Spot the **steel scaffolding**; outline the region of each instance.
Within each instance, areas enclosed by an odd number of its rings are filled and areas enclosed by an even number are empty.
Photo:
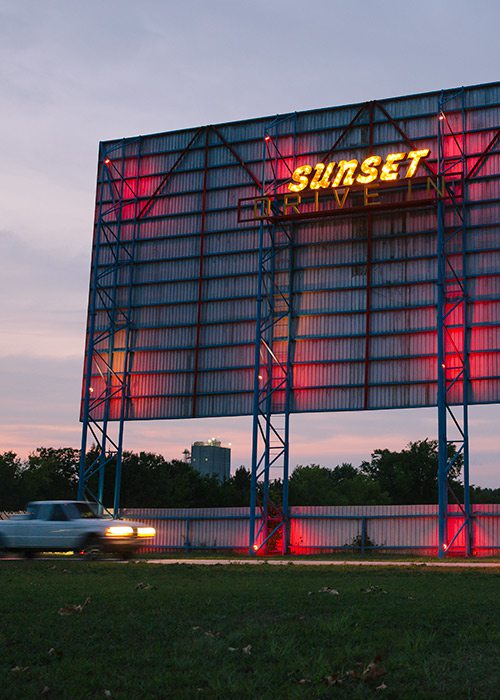
[[[293,296],[293,250],[294,226],[274,223],[263,218],[260,223],[254,378],[254,405],[253,416],[249,550],[251,554],[262,551],[287,553],[289,536],[288,490],[289,466],[289,431],[293,343],[292,318]],[[263,143],[262,194],[275,196],[279,185],[280,167],[284,165],[290,177],[292,172],[279,150],[279,130],[281,123],[296,119],[294,115],[275,119],[266,129]],[[269,493],[271,470],[275,470],[283,480],[282,502],[280,506],[272,503]],[[256,531],[259,490],[261,488],[260,503],[261,512],[260,525]],[[266,184],[266,174],[269,167],[272,174],[270,182]],[[278,209],[269,213],[279,215]]]
[[[438,188],[437,208],[438,220],[438,297],[437,304],[438,326],[438,434],[439,542],[438,557],[444,557],[451,548],[461,532],[465,531],[465,552],[468,557],[472,551],[472,520],[470,503],[468,410],[470,385],[469,356],[470,315],[467,270],[467,129],[465,103],[465,93],[463,89],[451,94],[442,92],[439,99],[438,116]],[[462,504],[450,485],[449,476],[459,460],[463,460],[463,478],[464,496]],[[457,502],[464,518],[450,538],[448,531],[448,503],[449,495]],[[452,444],[456,450],[449,449]]]
[[[202,173],[201,208],[195,212],[199,217],[199,257],[191,416],[200,416],[203,390],[198,375],[202,370],[204,284],[207,278],[204,245],[209,226],[210,163],[212,147],[228,149],[232,163],[242,169],[255,193],[262,196],[259,229],[254,359],[252,453],[249,552],[289,550],[289,509],[288,496],[290,413],[295,410],[292,400],[296,328],[294,300],[295,239],[302,219],[312,218],[307,212],[284,212],[279,189],[290,180],[296,164],[297,114],[288,114],[269,122],[262,136],[262,175],[258,178],[237,151],[224,130],[216,126],[206,126],[190,133],[188,143],[174,155],[175,161],[151,194],[140,195],[142,138],[135,139],[137,167],[132,177],[126,174],[126,149],[134,139],[101,146],[84,374],[79,498],[90,497],[102,504],[106,474],[111,465],[115,473],[113,512],[119,512],[124,424],[133,417],[130,384],[134,361],[133,295],[137,245],[142,221],[166,189],[183,158],[195,146],[201,154],[198,169]],[[439,498],[438,555],[444,558],[464,537],[466,555],[473,554],[473,521],[470,500],[468,406],[473,403],[469,368],[471,316],[471,302],[467,271],[469,187],[491,154],[498,153],[500,129],[474,163],[468,162],[468,131],[465,89],[441,92],[436,122],[437,167],[423,163],[437,190],[423,197],[384,205],[387,211],[422,207],[437,215],[437,390],[439,458],[438,475]],[[376,209],[359,205],[350,211],[320,211],[317,218],[355,216],[366,221],[359,231],[367,257],[362,274],[366,276],[366,296],[363,303],[365,344],[363,358],[363,409],[374,408],[370,380],[373,326],[372,312],[373,232]],[[322,159],[325,163],[346,147],[345,137],[353,128],[361,130],[356,148],[373,150],[376,120],[391,124],[389,139],[406,144],[408,151],[419,148],[381,102],[373,101],[355,107],[347,125],[334,131],[336,140]],[[452,491],[449,477],[463,461],[464,503]],[[461,509],[458,528],[448,528],[448,499],[454,499]],[[271,479],[283,478],[283,504],[273,504],[270,495]],[[86,454],[90,441],[95,445],[91,460]],[[127,218],[127,234],[123,232],[122,219]]]
[[[103,498],[106,469],[113,464],[115,471],[113,510],[116,516],[119,509],[124,423],[128,415],[130,373],[132,365],[131,338],[133,330],[131,315],[132,288],[139,214],[137,197],[123,177],[124,167],[124,145],[119,145],[107,151],[100,147],[97,213],[92,265],[84,377],[82,418],[83,422],[78,493],[80,499],[91,497],[103,508]],[[122,240],[122,216],[124,205],[132,200],[134,204],[135,218],[131,240]],[[89,434],[94,442],[91,460],[87,460],[86,452]],[[118,300],[118,283],[126,289],[125,300]],[[99,377],[94,388],[92,378],[97,373]],[[92,481],[97,475],[97,489]],[[136,185],[140,176],[137,168]],[[139,138],[138,143],[139,155],[141,144]]]

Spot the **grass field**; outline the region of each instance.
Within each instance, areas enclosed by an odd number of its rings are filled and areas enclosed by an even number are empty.
[[[138,563],[55,561],[0,561],[0,696],[3,700],[47,697],[73,700],[110,697],[119,700],[174,698],[373,698],[482,698],[492,700],[500,697],[499,653],[500,649],[500,570],[438,570],[417,566],[400,569],[332,567],[156,566]]]

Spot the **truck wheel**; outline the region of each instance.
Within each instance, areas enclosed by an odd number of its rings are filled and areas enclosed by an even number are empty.
[[[133,550],[125,550],[120,553],[121,554],[121,558],[126,561],[130,560],[136,553],[136,550],[132,549]]]
[[[84,558],[89,561],[94,561],[99,559],[103,557],[104,550],[103,546],[99,539],[93,538],[87,541],[83,549],[84,553]]]

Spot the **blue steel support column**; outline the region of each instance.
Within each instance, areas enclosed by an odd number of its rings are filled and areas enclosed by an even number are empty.
[[[110,461],[108,457],[108,435],[111,404],[114,367],[115,340],[117,321],[116,299],[118,282],[118,274],[120,262],[120,250],[122,209],[120,205],[117,216],[113,257],[117,263],[113,266],[112,277],[112,295],[113,303],[108,312],[110,325],[107,341],[108,347],[107,352],[108,364],[106,374],[106,395],[104,405],[104,413],[102,423],[102,429],[100,449],[98,477],[99,475],[97,497],[100,513],[103,509],[106,466]],[[119,202],[123,202],[124,190],[124,181],[123,176],[120,180]],[[117,449],[114,454],[115,466],[117,461],[121,461],[121,450]],[[124,153],[122,149],[120,171],[124,173]]]
[[[444,219],[445,213],[443,198],[438,192],[437,210],[438,220],[438,230],[437,234],[438,256],[437,314],[438,324],[437,330],[438,372],[437,400],[438,410],[438,508],[439,512],[438,523],[438,555],[441,559],[445,555],[448,504],[447,479],[447,418],[445,373],[446,369],[445,360],[444,320],[445,296],[445,223]],[[441,179],[443,176],[441,172],[442,153],[441,120],[438,120],[438,189],[442,189]]]
[[[133,255],[128,244],[121,241],[121,217],[125,200],[124,189],[124,151],[119,166],[109,156],[119,149],[119,144],[109,153],[100,152],[100,190],[92,268],[92,280],[89,304],[89,319],[85,367],[84,403],[78,498],[90,497],[103,507],[105,467],[115,459],[118,478],[115,482],[114,509],[118,515],[121,456],[123,441],[123,430],[127,404],[130,354],[131,292],[129,287],[129,302],[127,308],[118,308],[117,295],[120,271],[128,271],[131,285]],[[118,435],[116,439],[110,436],[110,420],[116,420],[115,416],[111,416],[111,403],[113,399],[119,404]],[[86,450],[89,431],[95,441],[97,454],[92,463],[86,465]],[[99,393],[91,387],[92,375],[96,369],[100,376],[98,383],[104,387]],[[116,338],[118,332],[125,332],[125,346],[117,351]],[[88,481],[97,474],[98,478],[97,493],[92,493]],[[109,192],[109,205],[104,206],[104,187],[105,183]],[[105,242],[108,247],[108,259],[102,259],[102,249]],[[123,352],[123,368],[118,367],[118,352]],[[100,329],[96,324],[97,312],[101,312]],[[116,187],[116,178],[121,186]],[[135,200],[135,195],[127,184]]]
[[[136,195],[134,206],[134,224],[130,255],[131,261],[128,267],[129,274],[127,300],[127,311],[129,322],[125,330],[125,341],[123,375],[123,383],[124,387],[120,399],[120,407],[117,450],[116,457],[115,477],[113,507],[113,513],[117,518],[120,510],[120,500],[122,472],[123,443],[125,422],[128,417],[129,395],[129,385],[133,354],[131,350],[131,338],[133,329],[132,322],[132,299],[135,267],[134,263],[135,257],[136,243],[139,236],[139,191],[142,145],[142,138],[139,137],[135,186]]]
[[[261,265],[263,252],[263,241],[264,225],[261,221],[260,227],[259,242],[259,262],[256,323],[257,327],[257,337],[255,342],[254,369],[254,394],[253,417],[252,442],[252,457],[251,480],[250,507],[249,548],[249,553],[254,554],[256,515],[256,502],[258,482],[258,469],[259,465],[258,460],[259,432],[260,427],[258,418],[259,414],[260,356],[260,334],[259,332],[261,320],[262,292],[262,269]]]
[[[467,273],[467,166],[466,146],[467,130],[465,104],[465,93],[463,89],[457,93],[451,94],[442,93],[439,100],[438,121],[438,298],[437,302],[438,332],[438,429],[439,544],[438,556],[443,558],[463,530],[465,537],[465,552],[468,557],[472,552],[472,523],[470,501],[468,415],[470,377],[469,370],[469,331],[470,327]],[[464,500],[463,506],[459,504],[463,514],[463,522],[450,540],[448,530],[448,493],[451,489],[447,478],[458,457],[463,458]],[[448,108],[453,110],[455,122],[457,113],[461,114],[460,134],[455,133],[456,128],[451,125],[446,112]],[[457,438],[450,441],[448,418]],[[453,152],[447,154],[446,138],[453,144]],[[448,445],[455,445],[455,454],[448,454]],[[461,316],[460,327],[453,318],[454,314]],[[457,327],[461,332],[460,342],[456,333]],[[460,400],[452,395],[453,391],[459,394]],[[461,409],[461,419],[454,405]],[[460,249],[456,249],[456,240],[460,241]],[[460,99],[460,107],[456,107],[456,101]]]
[[[100,258],[103,194],[104,179],[102,168],[99,183],[99,198],[97,222],[95,237],[95,246],[92,257],[91,268],[91,280],[89,300],[89,321],[87,331],[86,353],[84,365],[84,402],[82,420],[82,433],[77,497],[80,501],[85,498],[86,475],[86,457],[88,430],[90,413],[90,399],[92,391],[91,382],[92,367],[94,347],[97,290],[98,286],[98,266]],[[100,145],[99,154],[99,165],[105,159]]]
[[[286,551],[288,540],[287,524],[288,520],[288,461],[289,421],[291,390],[291,360],[290,356],[292,289],[292,237],[285,227],[275,226],[271,217],[280,212],[274,211],[274,202],[269,212],[265,200],[260,229],[256,335],[255,348],[253,430],[249,550],[254,554],[261,548],[267,548],[267,544],[281,529],[282,541],[282,551]],[[279,118],[271,124],[264,138],[263,158],[262,197],[268,196],[274,201],[278,186],[278,166],[282,157],[277,147]],[[282,470],[283,480],[283,502],[280,512],[270,508],[269,487],[272,468]],[[273,177],[267,189],[265,182],[268,144],[271,140],[270,131],[276,126],[276,140],[272,142],[274,157],[269,163]],[[262,521],[256,533],[256,520],[257,490],[259,486],[259,478],[262,478]],[[277,401],[277,397],[282,397],[282,404]],[[286,334],[282,329],[286,324]],[[282,423],[279,417],[283,413]]]
[[[293,384],[293,369],[292,354],[294,331],[292,327],[293,319],[293,281],[294,253],[293,242],[295,238],[293,224],[291,230],[291,241],[289,257],[289,296],[290,302],[288,310],[287,366],[287,379],[285,393],[284,437],[283,474],[282,499],[282,510],[284,523],[283,532],[282,554],[287,554],[289,548],[290,538],[289,488],[289,436],[291,401],[291,392]]]
[[[469,422],[468,418],[470,395],[470,364],[469,360],[471,319],[470,314],[471,309],[469,296],[467,255],[468,251],[468,239],[467,235],[469,222],[468,199],[468,192],[467,127],[468,129],[465,105],[465,91],[462,90],[462,131],[463,135],[462,144],[463,175],[462,180],[462,266],[463,288],[463,318],[462,322],[464,370],[463,381],[463,459],[464,507],[466,548],[466,557],[473,556],[473,523],[470,496],[470,470],[469,447]]]
[[[259,418],[260,372],[261,332],[263,293],[263,266],[264,244],[264,221],[261,219],[259,230],[259,245],[258,268],[257,295],[256,318],[256,332],[254,358],[254,388],[253,411],[251,480],[249,538],[249,554],[255,554],[256,503],[258,483],[258,472],[259,464],[258,460],[259,434],[260,425]],[[263,193],[265,184],[266,145],[263,141],[262,181]]]

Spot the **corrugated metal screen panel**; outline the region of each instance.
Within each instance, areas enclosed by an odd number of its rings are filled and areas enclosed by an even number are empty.
[[[143,551],[158,549],[247,549],[248,545],[249,512],[248,508],[205,508],[197,509],[179,508],[177,509],[124,509],[123,516],[129,519],[136,519],[156,528],[157,534],[151,547],[144,546]]]
[[[398,506],[296,506],[291,508],[292,528],[290,544],[291,552],[304,553],[341,547],[348,547],[360,542],[363,531],[369,546],[408,549],[430,554],[437,549],[438,509],[436,505],[420,505]]]
[[[401,549],[423,554],[435,554],[438,546],[438,506],[433,504],[419,505],[349,506],[292,506],[291,511],[290,551],[294,554],[305,554],[359,545],[364,531],[365,545],[382,549]],[[225,549],[246,550],[248,546],[249,508],[232,508],[124,509],[121,514],[126,518],[137,520],[156,528],[157,534],[152,543],[140,549],[146,551],[169,549]],[[489,556],[497,554],[500,543],[500,509],[498,505],[476,505],[474,509],[474,555]],[[449,511],[447,538],[450,542],[463,522],[463,513],[455,506],[450,506]],[[450,552],[463,553],[465,549],[464,536],[460,532]]]
[[[108,299],[113,298],[118,318],[123,308],[131,317],[131,395],[128,419],[251,414],[258,269],[259,222],[239,220],[238,201],[261,195],[263,135],[272,118],[259,119],[103,143],[111,165],[99,164],[97,217],[101,216],[99,260],[92,260],[106,291],[97,301],[96,335],[106,329]],[[343,410],[434,405],[436,401],[436,221],[435,204],[409,208],[408,201],[435,194],[434,186],[421,177],[420,190],[372,188],[372,198],[385,197],[390,208],[378,210],[359,187],[341,193],[361,209],[355,214],[342,211],[328,218],[294,222],[292,313],[292,411]],[[283,158],[263,163],[268,185],[276,172],[287,188],[291,168],[320,161],[338,140],[332,160],[364,159],[367,155],[430,148],[428,163],[431,174],[436,169],[438,92],[386,100],[370,105],[351,105],[286,115],[272,132]],[[467,187],[467,268],[470,302],[471,402],[500,401],[500,151],[495,145]],[[500,85],[465,88],[467,165],[472,170],[500,127]],[[118,334],[111,352],[102,339],[98,349],[117,372],[123,372],[125,339]],[[129,243],[134,265],[123,259],[116,275],[108,274],[116,255],[115,237]],[[286,282],[290,258],[276,257],[277,282]],[[93,365],[92,386],[100,387],[102,368]],[[449,121],[459,130],[461,114],[450,112]],[[276,391],[273,408],[279,411],[284,398]],[[449,319],[459,329],[463,321],[456,312]],[[450,394],[451,401],[461,401],[459,385]],[[284,338],[286,323],[277,329],[277,339]],[[119,409],[111,402],[112,420]],[[449,138],[449,153],[457,147]],[[450,215],[448,226],[457,225]],[[337,197],[337,209],[345,207]]]

